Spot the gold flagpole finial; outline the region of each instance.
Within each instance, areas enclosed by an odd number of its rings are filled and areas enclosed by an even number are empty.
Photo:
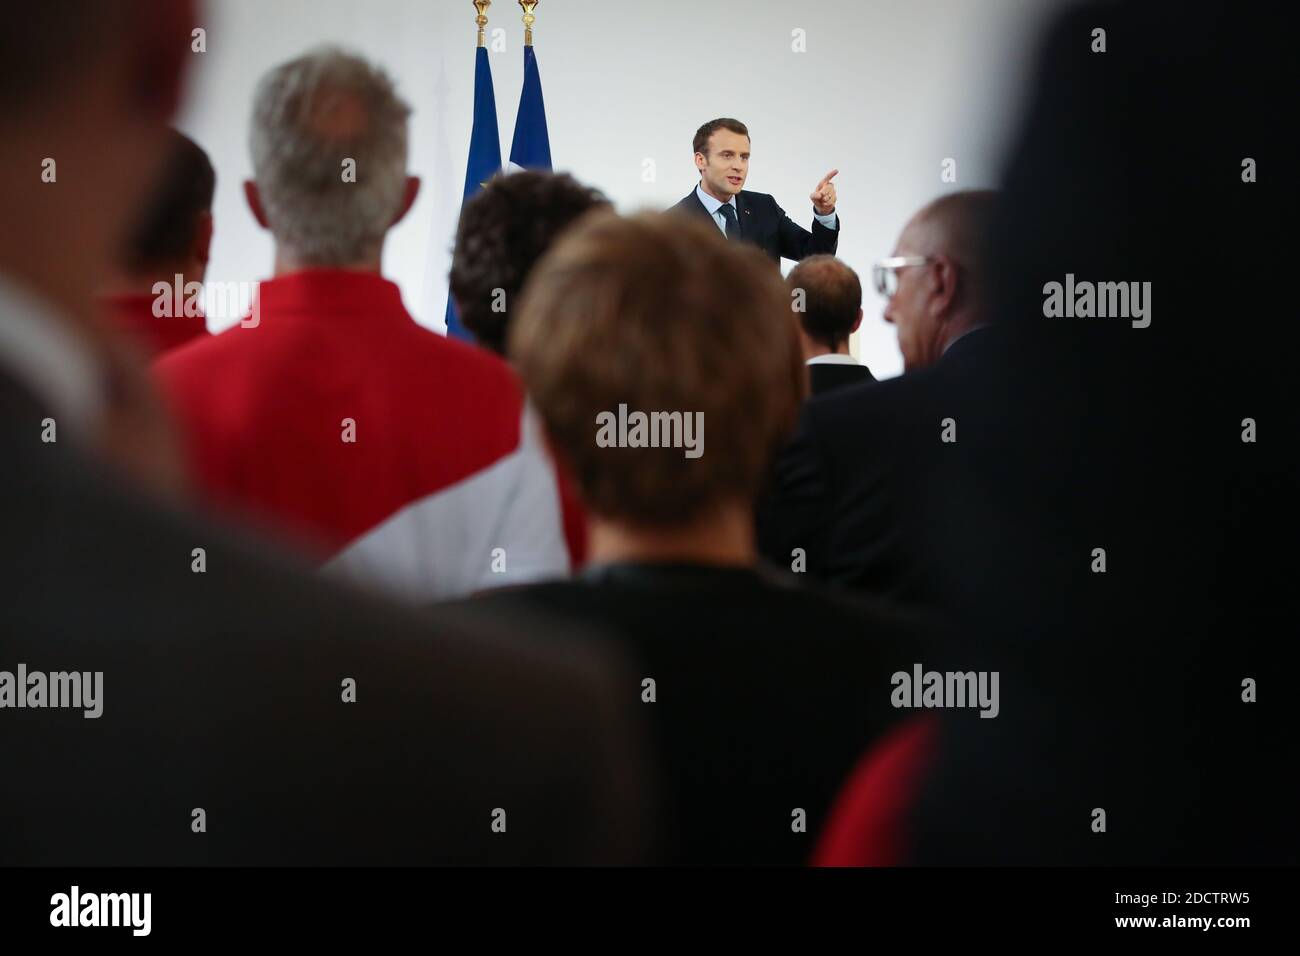
[[[476,9],[477,13],[475,20],[478,28],[477,37],[477,47],[485,47],[485,30],[488,20],[486,13],[491,4],[491,0],[473,0],[473,4]]]
[[[524,40],[525,46],[532,46],[533,41],[532,34],[532,27],[535,22],[535,18],[534,11],[538,4],[538,0],[518,0],[520,6],[524,12],[523,21],[525,28],[525,35]]]

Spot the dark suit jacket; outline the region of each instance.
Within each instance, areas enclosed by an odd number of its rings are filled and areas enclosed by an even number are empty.
[[[664,769],[668,840],[661,857],[684,864],[799,864],[807,861],[833,795],[862,749],[904,713],[890,707],[891,673],[909,668],[919,652],[911,624],[876,607],[810,591],[795,575],[738,568],[629,564],[594,568],[574,580],[499,591],[476,599],[497,610],[543,611],[594,624],[641,664],[633,686],[638,694],[644,679],[654,680],[656,701],[642,704],[642,713],[652,722]],[[796,808],[806,812],[806,827],[798,833],[792,827]]]
[[[921,531],[939,515],[930,489],[942,476],[946,445],[940,441],[943,418],[955,417],[960,441],[962,416],[934,398],[933,380],[963,375],[999,340],[998,330],[986,328],[973,331],[954,342],[935,367],[879,383],[839,389],[806,402],[794,437],[778,458],[769,491],[758,507],[759,549],[769,561],[788,565],[794,548],[805,549],[809,576],[832,584],[862,589],[902,603],[929,604],[935,582],[918,551]]]
[[[993,344],[962,340],[930,373],[816,399],[811,432],[831,495],[831,555],[843,574],[864,574],[880,483],[891,482],[909,508],[907,478],[925,484],[921,512],[936,518],[911,543],[958,626],[951,638],[974,669],[998,669],[1003,706],[997,720],[961,720],[945,711],[935,760],[900,826],[914,863],[1144,866],[1295,863],[1300,855],[1299,779],[1286,755],[1295,747],[1295,541],[1300,540],[1295,471],[1297,323],[1272,322],[1266,348],[1257,337],[1222,335],[1223,317],[1294,315],[1294,293],[1287,283],[1214,282],[1198,267],[1205,236],[1273,236],[1295,185],[1284,181],[1242,182],[1242,157],[1288,156],[1288,131],[1275,122],[1294,83],[1278,82],[1295,61],[1283,7],[1263,7],[1249,18],[1227,1],[1198,5],[1195,18],[1179,18],[1180,4],[1155,1],[1071,6],[1054,25],[1036,61],[987,248],[989,308],[1008,338],[963,369],[963,348]],[[1043,285],[1066,276],[1123,277],[1138,263],[1160,298],[1150,328],[1134,329],[1126,319],[1045,319]],[[1293,270],[1288,244],[1264,240],[1254,275]],[[1078,39],[1102,22],[1126,41],[1100,57]],[[942,417],[957,420],[957,443],[937,442]],[[1258,680],[1286,688],[1273,698],[1245,694]],[[1248,785],[1225,770],[1216,753],[1251,771]],[[1175,41],[1181,54],[1153,61],[1149,48]],[[916,431],[926,442],[899,450],[887,441]],[[1259,441],[1242,440],[1246,416],[1261,425]],[[1262,438],[1266,420],[1281,430],[1274,442]],[[889,413],[903,424],[886,431]]]
[[[1199,4],[1191,18],[1173,1],[1071,5],[1056,18],[1034,60],[1015,143],[1011,145],[987,255],[992,316],[1017,331],[965,380],[944,376],[931,406],[954,408],[960,435],[933,501],[965,498],[930,562],[964,628],[960,639],[1002,670],[1003,713],[997,720],[946,722],[933,772],[905,827],[914,836],[913,862],[1124,866],[1300,863],[1300,779],[1290,758],[1296,739],[1295,542],[1300,539],[1295,437],[1300,432],[1294,384],[1300,325],[1270,317],[1296,314],[1290,283],[1212,281],[1199,266],[1205,236],[1261,236],[1253,275],[1291,273],[1294,243],[1279,242],[1278,207],[1293,208],[1295,185],[1279,179],[1243,182],[1243,157],[1292,156],[1291,133],[1275,120],[1294,98],[1294,36],[1282,5],[1262,5],[1248,18],[1227,0]],[[1150,328],[1136,329],[1123,319],[1046,320],[1043,285],[1066,276],[1125,277],[1139,261],[1158,298]],[[1268,339],[1222,334],[1226,315],[1267,317]],[[1078,39],[1103,21],[1113,42],[1103,58]],[[1245,679],[1287,687],[1280,696],[1243,701]],[[1251,770],[1249,784],[1225,772],[1215,753]],[[1246,416],[1261,424],[1258,442],[1241,440]],[[1093,832],[1093,808],[1107,812],[1107,832]],[[1181,53],[1155,60],[1146,52],[1159,43]],[[1109,560],[1104,574],[1095,567],[1099,547]],[[1277,441],[1262,438],[1265,421],[1272,421]]]
[[[480,621],[445,613],[422,618],[264,556],[265,550],[148,503],[116,484],[67,442],[41,443],[42,407],[0,372],[0,528],[0,671],[102,671],[103,716],[86,720],[81,710],[4,708],[0,713],[0,865],[568,863],[640,860],[644,777],[628,718],[636,697],[605,658],[589,647],[506,640]],[[193,809],[206,811],[206,833],[191,832]],[[206,549],[206,572],[191,571],[194,548]],[[505,809],[506,833],[491,832],[494,809]],[[356,703],[342,702],[343,680],[356,681]]]
[[[876,381],[869,369],[866,365],[858,364],[854,365],[840,364],[817,363],[808,365],[811,394],[817,396],[842,387],[858,384],[863,384]]]
[[[839,229],[829,229],[814,220],[810,232],[792,221],[771,195],[743,190],[736,196],[737,218],[741,241],[748,242],[759,247],[775,262],[779,263],[782,258],[797,260],[819,253],[834,254],[838,246]],[[703,216],[712,223],[712,218],[693,190],[672,208],[691,215]],[[842,222],[837,213],[837,226],[842,228]]]

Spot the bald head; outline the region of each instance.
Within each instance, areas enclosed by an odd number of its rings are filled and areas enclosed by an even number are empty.
[[[913,216],[900,235],[893,255],[913,259],[912,264],[897,268],[895,290],[884,311],[885,320],[896,326],[905,369],[911,370],[935,364],[949,345],[966,332],[985,323],[986,236],[997,201],[997,193],[988,189],[950,193],[929,203]]]
[[[973,308],[978,306],[977,294],[982,288],[985,274],[985,238],[997,195],[994,190],[968,190],[945,195],[931,202],[916,213],[905,228],[899,242],[900,253],[952,259],[959,267],[958,298],[970,299],[965,304]]]

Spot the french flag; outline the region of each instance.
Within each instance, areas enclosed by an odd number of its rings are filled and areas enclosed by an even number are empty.
[[[524,46],[524,79],[511,148],[509,166],[511,170],[529,169],[552,170],[552,163],[542,86],[534,49],[531,44]]]
[[[476,50],[474,108],[469,154],[462,202],[467,200],[480,190],[486,182],[502,168],[500,144],[493,82],[487,49],[479,45]],[[447,300],[445,316],[447,336],[472,342],[474,337],[459,320],[450,291]]]

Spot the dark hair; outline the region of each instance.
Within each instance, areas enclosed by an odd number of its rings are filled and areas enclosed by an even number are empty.
[[[834,350],[848,340],[861,307],[862,291],[860,280],[855,271],[840,260],[831,255],[815,255],[801,261],[788,275],[787,284],[792,294],[792,308],[797,304],[792,293],[796,290],[803,290],[803,311],[796,311],[803,330],[809,338]]]
[[[4,108],[4,119],[16,113],[35,112],[59,95],[71,90],[109,46],[104,40],[123,37],[124,5],[117,3],[85,3],[80,0],[41,0],[41,2],[23,4],[22,12],[6,10],[4,29],[0,31],[0,103]]]
[[[708,155],[708,142],[713,133],[720,129],[724,129],[745,136],[749,139],[750,134],[745,124],[733,118],[718,118],[705,123],[697,130],[693,142],[693,152]]]
[[[211,210],[215,189],[215,171],[206,152],[187,136],[172,129],[166,162],[141,218],[131,232],[125,252],[125,265],[132,271],[141,271],[156,265],[174,262],[186,256],[192,248],[201,215]]]
[[[591,209],[609,204],[603,193],[580,184],[571,175],[534,171],[495,176],[462,210],[456,237],[450,274],[450,287],[462,321],[483,346],[503,355],[513,306],[532,268],[565,229]],[[498,289],[504,292],[504,303],[500,299]]]

